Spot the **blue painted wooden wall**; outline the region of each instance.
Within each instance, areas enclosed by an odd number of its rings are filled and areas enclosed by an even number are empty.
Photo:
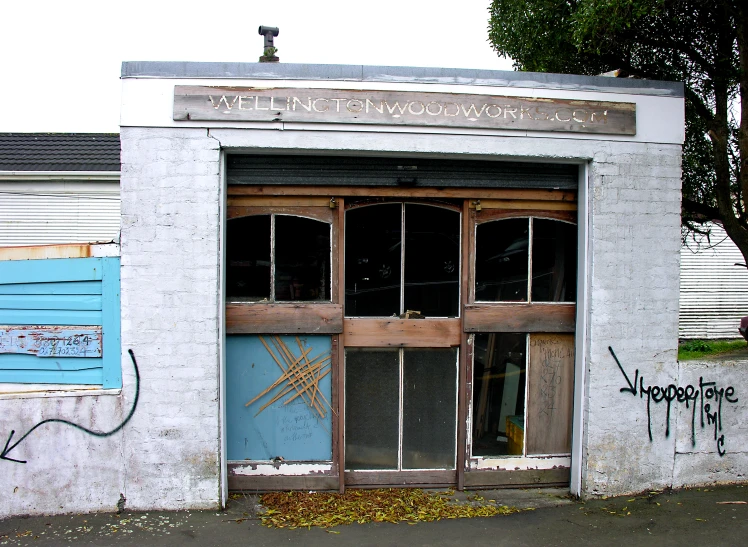
[[[101,326],[103,338],[102,357],[89,358],[73,357],[42,357],[9,353],[0,354],[0,382],[58,384],[91,384],[109,388],[121,388],[120,331],[120,257],[84,258],[4,261],[0,262],[0,325],[7,326],[17,325],[84,326]]]
[[[226,341],[226,368],[227,460],[271,460],[279,456],[288,461],[330,461],[332,457],[332,430],[331,411],[322,398],[331,401],[331,373],[318,380],[316,398],[325,414],[323,419],[317,411],[310,408],[311,397],[298,396],[288,404],[284,404],[299,392],[284,381],[267,394],[248,406],[246,404],[274,383],[284,372],[268,350],[272,351],[283,366],[299,358],[304,351],[309,350],[307,355],[310,360],[320,361],[331,352],[331,336],[284,336],[230,335]],[[292,355],[284,362],[272,338],[279,339]],[[259,409],[283,390],[289,390],[287,394],[263,410]],[[314,390],[310,388],[304,393],[311,394]],[[324,370],[329,370],[329,360]],[[300,351],[299,342],[304,349]]]

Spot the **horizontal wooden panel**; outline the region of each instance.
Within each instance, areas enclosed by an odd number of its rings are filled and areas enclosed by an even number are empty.
[[[21,260],[44,259],[79,258],[91,257],[91,244],[62,244],[60,245],[42,245],[15,247],[0,247],[0,260]],[[7,214],[7,210],[3,212]]]
[[[250,303],[232,303],[226,305],[226,328],[228,334],[253,333],[261,334],[266,333],[293,334],[297,333],[312,334],[337,334],[343,331],[342,306],[338,304],[323,303],[317,304],[272,304]]]
[[[557,468],[556,469],[510,470],[472,470],[464,474],[464,485],[469,488],[512,487],[563,485],[568,485],[570,481],[570,468]]]
[[[72,258],[70,259],[30,260],[18,261],[6,261],[1,264],[0,285],[5,284],[33,283],[102,280],[102,258]]]
[[[284,196],[301,196],[354,197],[386,197],[401,198],[405,197],[445,199],[486,199],[509,200],[557,201],[576,202],[576,192],[545,189],[526,189],[454,188],[370,188],[323,186],[310,187],[306,186],[263,186],[233,185],[228,188],[228,196],[265,196],[269,197]]]
[[[20,371],[30,371],[34,370],[43,371],[82,371],[102,368],[103,362],[101,358],[74,357],[58,358],[41,358],[34,355],[22,354],[7,354],[0,354],[0,370],[7,371],[13,370]]]
[[[11,325],[102,325],[102,311],[96,311],[54,310],[14,310],[0,309],[0,324]]]
[[[76,282],[72,281],[70,282],[26,283],[10,284],[0,284],[0,295],[102,295],[102,281],[86,281]]]
[[[276,207],[321,207],[330,208],[330,198],[333,196],[323,197],[289,196],[261,197],[246,196],[229,196],[228,201],[228,207],[240,206],[249,207],[255,206]]]
[[[0,383],[20,383],[43,384],[73,384],[102,385],[104,373],[102,368],[72,371],[50,370],[5,370],[0,367]]]
[[[433,486],[431,487],[454,485],[457,481],[457,472],[454,470],[433,470],[429,471],[387,471],[345,472],[345,484],[352,486]]]
[[[285,490],[311,490],[318,491],[333,490],[337,491],[339,488],[339,480],[337,476],[318,475],[302,476],[269,476],[243,475],[233,474],[230,463],[229,465],[228,486],[229,490],[238,491],[253,491],[257,492]]]
[[[481,209],[499,209],[522,210],[540,210],[542,211],[553,210],[574,211],[578,208],[576,202],[564,201],[551,201],[518,199],[486,199],[480,198],[480,205]],[[475,201],[471,201],[469,205],[472,210],[478,207]]]
[[[549,303],[521,303],[515,304],[498,303],[494,304],[473,304],[465,307],[464,320],[464,332],[545,332],[550,333],[575,331],[575,304]]]
[[[102,299],[100,295],[30,295],[0,295],[0,309],[4,309],[69,310],[102,310]]]
[[[350,347],[452,347],[460,345],[460,319],[418,319],[379,318],[375,319],[344,319],[345,346]]]

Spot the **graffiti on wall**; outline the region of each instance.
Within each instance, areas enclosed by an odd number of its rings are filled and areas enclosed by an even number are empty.
[[[139,387],[140,379],[138,367],[133,351],[128,349],[133,365],[135,374],[135,392],[132,406],[128,414],[122,422],[110,431],[99,431],[93,430],[67,420],[56,418],[43,420],[32,427],[14,443],[10,445],[16,430],[11,430],[10,434],[0,454],[0,459],[22,464],[28,463],[26,460],[20,460],[9,457],[8,454],[20,444],[34,431],[41,426],[48,423],[60,423],[71,426],[88,434],[97,437],[108,437],[113,435],[123,429],[130,420],[134,414],[138,403],[139,395]]]
[[[681,386],[670,384],[666,386],[652,385],[645,385],[644,376],[639,376],[639,369],[635,370],[634,382],[632,382],[612,349],[609,345],[609,350],[629,386],[619,389],[623,393],[630,393],[634,396],[639,395],[640,399],[646,398],[649,440],[653,441],[651,422],[651,403],[659,404],[664,402],[666,406],[665,437],[669,437],[671,411],[673,404],[685,404],[686,408],[691,410],[691,438],[692,446],[696,445],[695,433],[696,429],[696,414],[699,413],[700,426],[703,430],[708,427],[712,429],[717,451],[720,456],[725,456],[725,436],[722,432],[722,416],[723,404],[734,404],[738,402],[734,386],[721,386],[715,381],[706,381],[700,376],[698,386],[691,385]]]

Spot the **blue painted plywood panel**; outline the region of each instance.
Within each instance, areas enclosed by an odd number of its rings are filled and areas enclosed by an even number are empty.
[[[113,257],[103,260],[102,303],[102,322],[104,371],[103,376],[103,388],[118,388],[122,386],[121,367],[120,282],[120,257]]]
[[[0,355],[0,382],[60,384],[97,384],[107,388],[121,388],[120,310],[119,275],[120,261],[118,257],[76,259],[53,259],[0,262],[0,325],[40,326],[102,326],[102,358],[50,357],[41,358],[33,355],[6,354]]]
[[[72,259],[23,260],[15,261],[5,261],[0,264],[0,284],[36,283],[78,281],[93,281],[102,279],[102,258],[77,258]]]
[[[57,282],[35,283],[0,284],[0,295],[24,295],[28,294],[33,295],[101,295],[102,291],[102,281],[82,281],[80,282]]]
[[[29,370],[4,370],[0,369],[0,383],[20,383],[43,384],[75,384],[98,385],[102,385],[102,368],[76,371],[51,371]]]
[[[102,300],[100,295],[35,295],[28,294],[24,295],[0,295],[0,309],[68,310],[93,310],[98,311],[102,309]]]
[[[327,403],[331,400],[331,379],[330,368],[331,336],[313,336],[233,335],[226,338],[226,396],[227,456],[229,460],[269,460],[279,456],[288,461],[330,461],[332,457],[332,430],[331,411]],[[245,405],[279,380],[284,374],[278,362],[286,369],[297,361],[295,379],[296,389],[287,381],[279,381],[277,386],[248,406]],[[283,391],[287,393],[261,411],[261,408]],[[300,390],[304,395],[296,396]]]
[[[0,354],[0,369],[5,370],[23,370],[27,371],[31,370],[50,371],[71,371],[82,370],[101,369],[103,365],[103,358],[70,357],[50,358],[40,359],[33,355],[21,354]]]
[[[102,321],[102,311],[61,310],[39,310],[33,309],[29,310],[17,309],[12,310],[0,309],[0,324],[5,325],[57,325],[61,326],[78,325],[101,325]]]

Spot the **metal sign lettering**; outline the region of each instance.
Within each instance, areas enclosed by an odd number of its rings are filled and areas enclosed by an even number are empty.
[[[0,354],[28,354],[40,357],[102,357],[102,328],[98,326],[70,327],[46,326],[0,326]]]
[[[341,123],[455,127],[636,135],[636,103],[590,101],[444,93],[278,88],[251,88],[175,86],[173,119],[177,121],[243,121]]]

